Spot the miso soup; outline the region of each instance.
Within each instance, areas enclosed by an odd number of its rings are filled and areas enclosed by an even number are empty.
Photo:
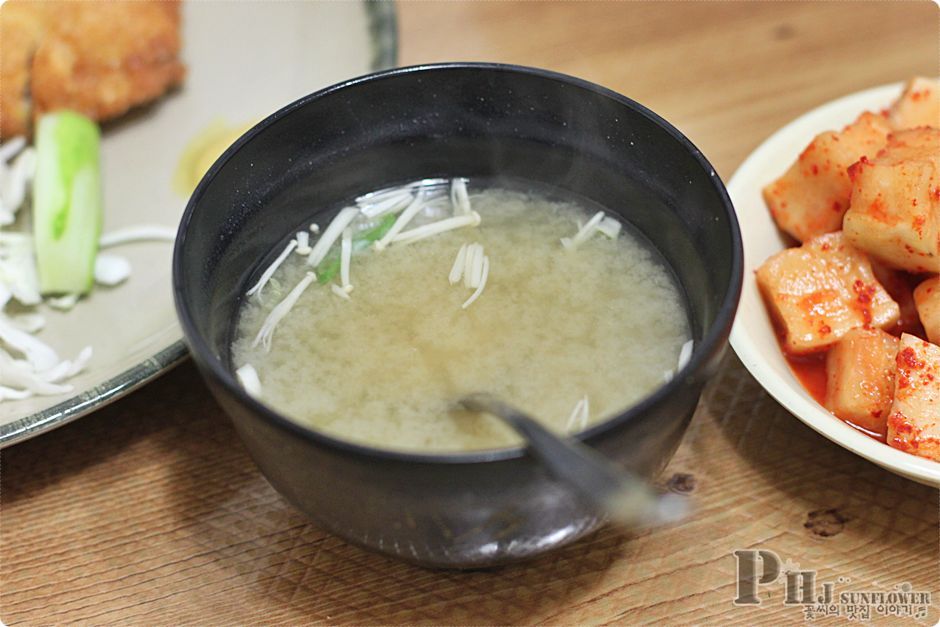
[[[336,225],[299,234],[267,281],[260,279],[241,307],[232,354],[246,387],[262,401],[299,423],[339,438],[376,447],[430,452],[472,450],[519,445],[520,439],[496,418],[456,409],[455,403],[464,393],[489,392],[523,409],[557,432],[576,432],[625,410],[665,383],[692,348],[686,305],[670,268],[642,236],[590,203],[551,190],[513,185],[489,186],[456,182],[431,181],[365,197],[337,219],[350,222],[339,237]],[[318,237],[336,238],[328,253],[316,248]]]

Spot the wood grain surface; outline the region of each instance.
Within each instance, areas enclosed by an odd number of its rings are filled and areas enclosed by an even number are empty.
[[[735,607],[735,549],[768,549],[836,584],[836,590],[890,590],[901,582],[933,594],[934,606],[921,624],[936,624],[940,591],[937,491],[892,475],[825,440],[778,407],[731,356],[709,387],[682,445],[660,482],[669,489],[693,495],[696,513],[681,525],[633,535],[605,529],[576,544],[528,563],[492,571],[461,573],[424,570],[362,551],[316,528],[290,507],[257,472],[225,416],[188,363],[127,398],[59,430],[4,450],[0,459],[0,617],[7,625],[60,623],[161,625],[281,623],[404,624],[790,624],[803,622],[803,610],[783,604],[783,586],[762,586],[760,606]],[[439,60],[496,60],[548,67],[602,83],[647,104],[686,132],[727,180],[745,155],[778,127],[816,105],[859,89],[939,71],[940,11],[929,2],[403,2],[399,4],[402,65]],[[874,616],[874,624],[898,624],[898,619]]]

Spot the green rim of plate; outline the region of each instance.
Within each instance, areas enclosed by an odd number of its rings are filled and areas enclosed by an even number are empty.
[[[368,17],[370,35],[373,46],[371,68],[374,72],[391,68],[397,64],[398,52],[398,38],[397,17],[394,0],[364,0]]]
[[[180,363],[189,355],[183,340],[179,340],[133,367],[93,388],[89,389],[58,404],[0,427],[0,449],[51,429],[68,423],[120,398],[151,381]],[[374,72],[396,66],[398,53],[397,17],[394,2],[390,0],[364,0],[372,46],[371,68]]]

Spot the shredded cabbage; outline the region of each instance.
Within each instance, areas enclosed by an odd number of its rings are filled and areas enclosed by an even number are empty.
[[[37,311],[9,310],[12,300],[24,307],[35,308],[43,304],[51,308],[68,312],[79,300],[79,294],[70,293],[42,298],[33,237],[27,232],[0,230],[0,400],[21,400],[36,395],[54,395],[72,392],[74,387],[64,382],[82,371],[94,354],[91,347],[84,347],[74,359],[61,359],[53,348],[34,336],[45,327],[46,317]],[[0,144],[0,228],[16,224],[18,212],[31,206],[31,190],[37,167],[37,153],[21,136]],[[176,229],[157,225],[139,225],[120,229],[100,236],[98,244],[101,248],[141,241],[175,241]],[[130,277],[131,268],[127,258],[100,253],[95,260],[95,281],[108,285],[116,285]]]

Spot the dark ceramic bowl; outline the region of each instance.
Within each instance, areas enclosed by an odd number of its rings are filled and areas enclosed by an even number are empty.
[[[652,478],[666,465],[679,443],[705,384],[724,352],[742,281],[742,246],[734,211],[722,182],[702,154],[673,126],[632,100],[591,83],[542,70],[501,65],[459,63],[399,69],[355,79],[320,91],[284,107],[246,133],[217,161],[196,189],[184,213],[173,258],[173,281],[178,314],[193,357],[265,476],[288,500],[328,530],[365,547],[425,565],[445,567],[480,567],[521,559],[570,542],[595,529],[603,520],[522,448],[455,454],[415,454],[375,449],[342,441],[296,424],[246,395],[232,374],[229,346],[236,314],[251,276],[284,238],[314,219],[326,224],[343,201],[362,192],[425,177],[515,177],[558,186],[599,202],[641,230],[672,265],[687,296],[696,347],[690,363],[669,383],[638,404],[578,435],[580,439],[643,476]]]

